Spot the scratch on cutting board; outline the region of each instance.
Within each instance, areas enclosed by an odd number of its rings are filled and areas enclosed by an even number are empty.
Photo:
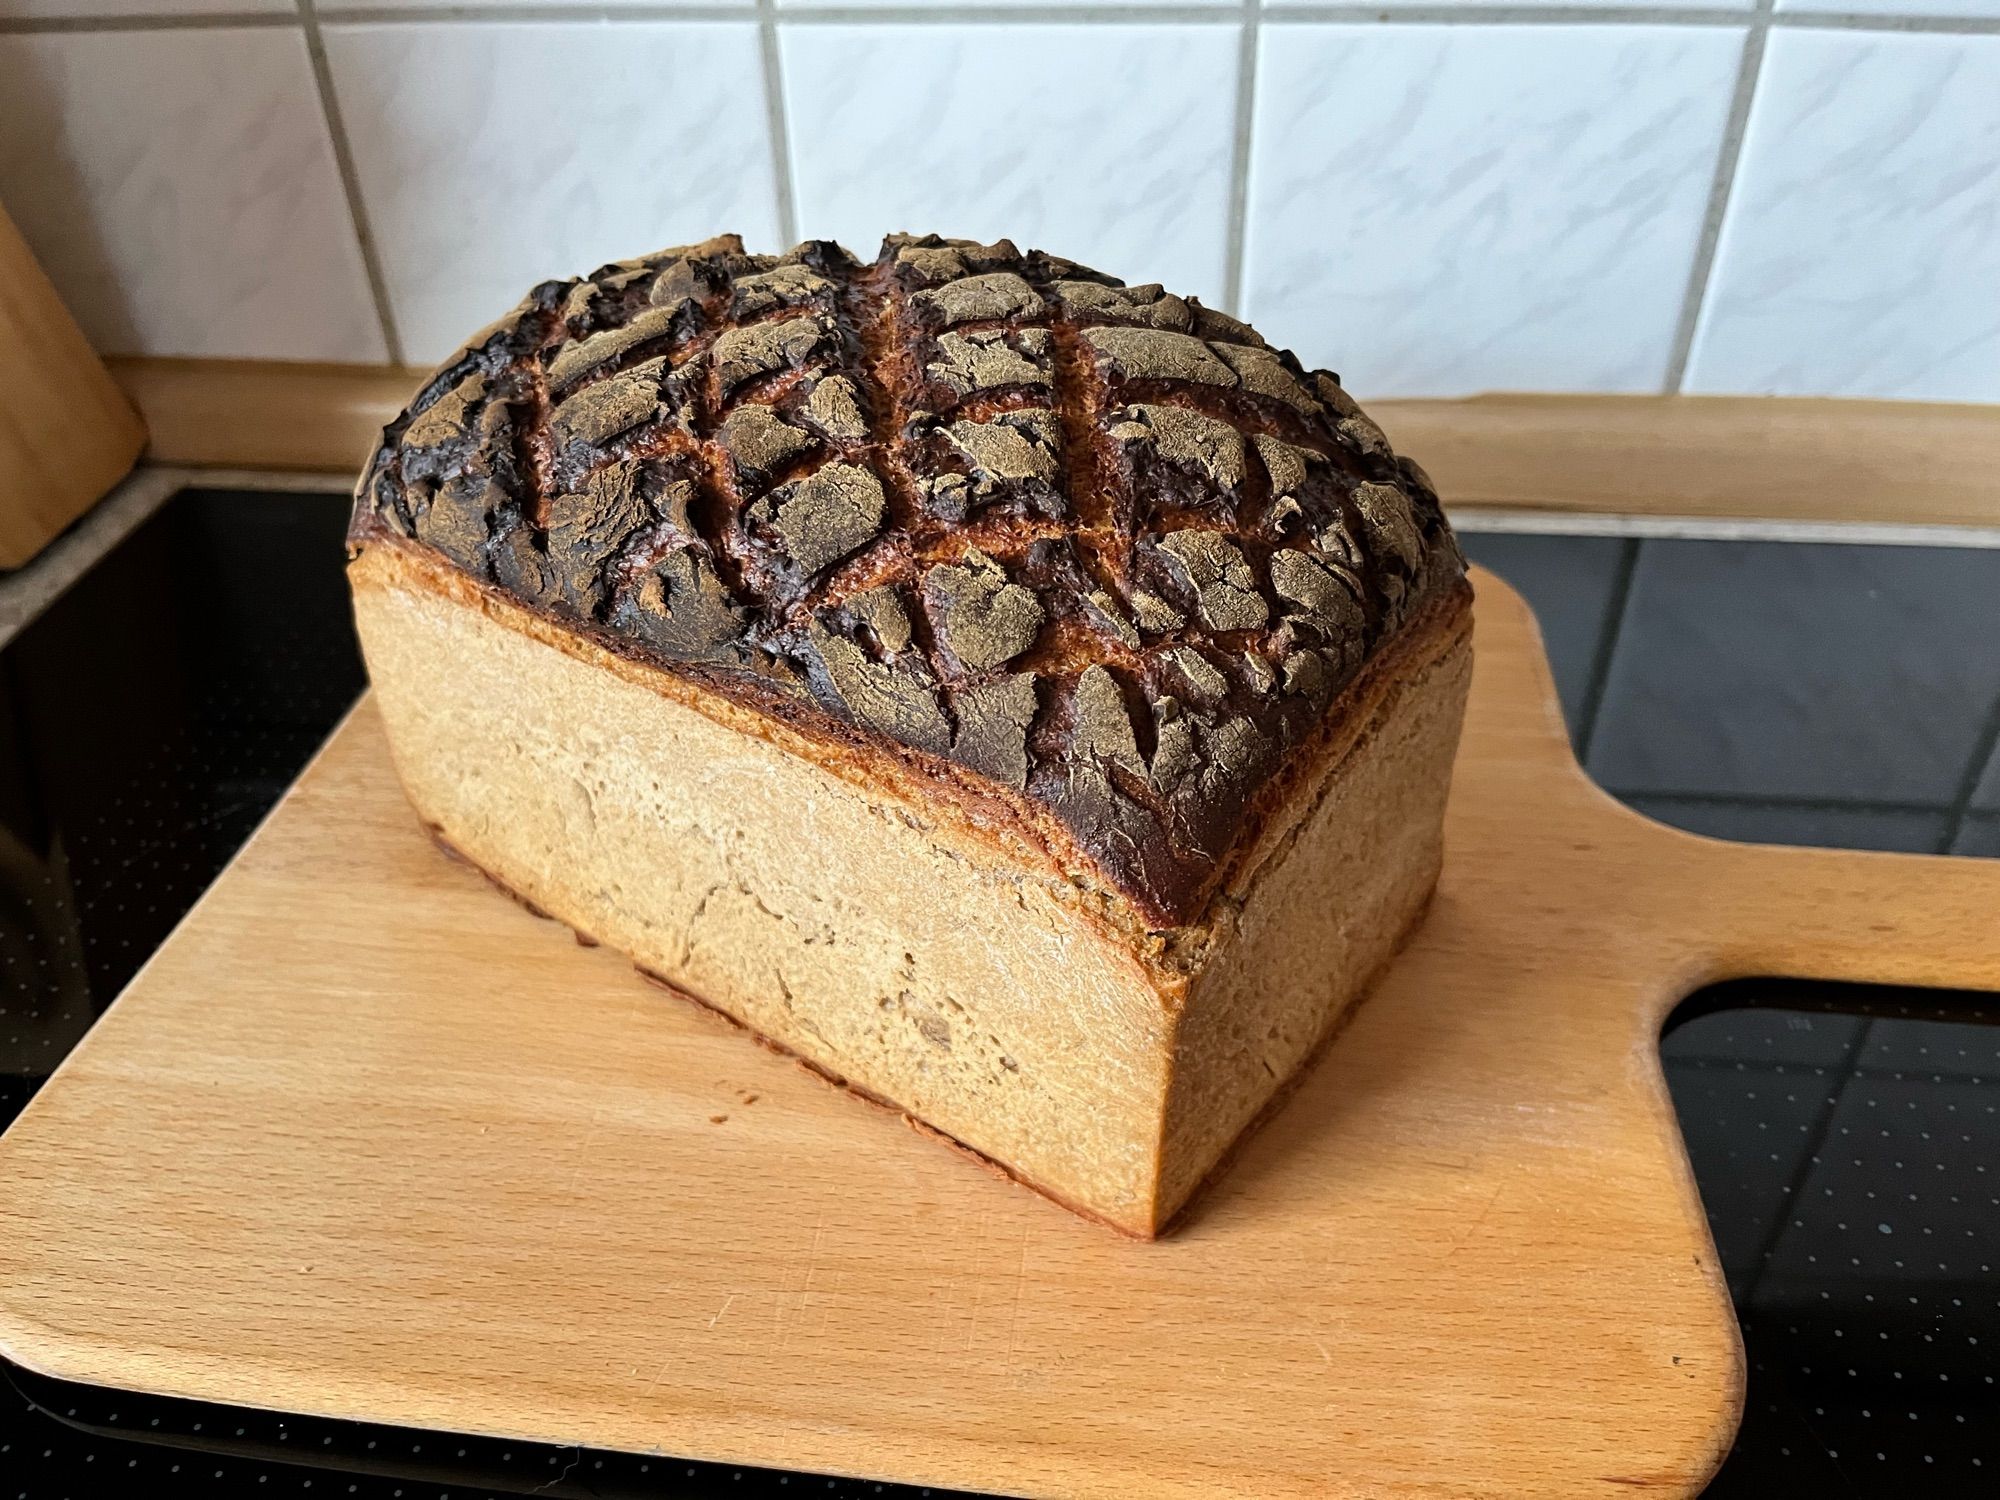
[[[811,1294],[813,1281],[820,1260],[824,1235],[824,1214],[822,1210],[816,1221],[813,1240],[800,1293],[800,1306],[802,1311]]]
[[[1020,1241],[1015,1294],[1010,1322],[1008,1356],[1011,1363],[1016,1353],[1020,1318],[1025,1297],[1028,1239],[1028,1232],[1024,1230]]]
[[[1330,1365],[1333,1363],[1330,1352],[1324,1342],[1315,1334],[1309,1331],[1305,1335],[1318,1351],[1324,1362]]]
[[[962,1348],[963,1352],[970,1354],[975,1344],[979,1329],[979,1316],[985,1293],[985,1282],[981,1279],[975,1279],[973,1287],[974,1293],[971,1306],[967,1313]]]
[[[1496,1185],[1475,1220],[1453,1243],[1445,1258],[1449,1259],[1474,1238],[1487,1220],[1505,1188],[1501,1185]]]
[[[594,1106],[575,1150],[577,1163],[564,1190],[564,1197],[570,1201],[550,1233],[558,1234],[567,1228],[576,1211],[576,1189],[585,1171],[591,1164],[591,1147],[603,1114],[602,1102]]]
[[[663,1378],[671,1362],[671,1358],[662,1360],[655,1372],[642,1391],[640,1399],[643,1401],[650,1396]]]
[[[821,1210],[816,1221],[812,1245],[809,1253],[804,1276],[799,1291],[793,1296],[779,1297],[777,1306],[778,1326],[778,1346],[781,1350],[789,1344],[791,1331],[799,1319],[786,1317],[786,1303],[795,1301],[795,1311],[802,1316],[809,1304],[814,1276],[816,1272],[824,1236],[824,1210]]]
[[[707,1326],[712,1329],[728,1311],[730,1307],[737,1298],[737,1294],[732,1293],[727,1295],[724,1302],[719,1310],[709,1321]]]

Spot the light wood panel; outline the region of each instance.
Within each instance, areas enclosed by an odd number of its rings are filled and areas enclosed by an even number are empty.
[[[1412,945],[1297,1094],[1176,1232],[1144,1245],[1081,1221],[837,1092],[512,904],[430,846],[397,791],[377,716],[365,703],[217,885],[0,1142],[0,1350],[25,1365],[71,1379],[317,1414],[1033,1495],[1182,1497],[1691,1495],[1728,1444],[1744,1382],[1736,1329],[1661,1077],[1656,1031],[1678,998],[1705,981],[1762,972],[2000,988],[2000,863],[1727,846],[1670,831],[1619,808],[1575,768],[1532,620],[1516,595],[1480,573],[1473,698],[1450,809],[1443,885]]]
[[[0,210],[0,349],[7,351],[0,363],[0,568],[19,568],[130,471],[146,439],[139,417],[77,327],[12,221]]]
[[[1385,400],[1368,404],[1400,448],[1424,464],[1451,505],[1588,513],[1912,525],[2000,526],[2000,406],[1745,398],[1495,395],[1452,401]],[[356,472],[383,425],[395,417],[424,376],[417,369],[119,358],[111,366],[148,419],[155,462]]]

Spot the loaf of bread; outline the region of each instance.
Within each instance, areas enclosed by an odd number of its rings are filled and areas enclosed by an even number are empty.
[[[852,1088],[975,1151],[1058,1202],[1141,1237],[1157,1234],[1309,1062],[1421,914],[1439,871],[1443,809],[1470,670],[1470,587],[1433,490],[1337,382],[1200,303],[1011,245],[894,236],[864,265],[830,242],[752,256],[733,235],[546,283],[443,366],[384,434],[356,492],[349,573],[371,678],[409,800],[437,838],[519,897]]]

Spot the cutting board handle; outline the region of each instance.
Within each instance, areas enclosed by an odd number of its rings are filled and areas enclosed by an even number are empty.
[[[1523,598],[1500,578],[1475,568],[1477,680],[1458,775],[1479,789],[1453,803],[1457,827],[1476,831],[1519,872],[1535,863],[1534,892],[1563,906],[1629,956],[1644,948],[1642,1026],[1657,1022],[1695,988],[1734,978],[1784,977],[1981,990],[2000,994],[2000,860],[1745,844],[1694,835],[1648,818],[1603,792],[1575,760],[1536,624]],[[1532,856],[1524,854],[1517,829],[1520,807],[1536,807],[1542,829],[1559,831]]]
[[[1992,991],[2000,1002],[2000,860],[1730,844],[1698,839],[1705,847],[1699,877],[1719,938],[1711,954],[1719,970],[1712,978],[1777,976]]]

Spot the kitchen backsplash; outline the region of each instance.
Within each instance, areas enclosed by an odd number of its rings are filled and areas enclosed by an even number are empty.
[[[1485,390],[1814,394],[2000,402],[2000,0],[1842,0],[1839,16],[1761,0],[1735,7],[1403,6],[791,3],[614,6],[399,3],[392,9],[238,0],[0,0],[0,195],[99,347],[114,353],[433,362],[540,279],[733,227],[762,250],[817,235],[869,254],[884,229],[1013,238],[1238,310],[1369,395],[1453,395]]]

